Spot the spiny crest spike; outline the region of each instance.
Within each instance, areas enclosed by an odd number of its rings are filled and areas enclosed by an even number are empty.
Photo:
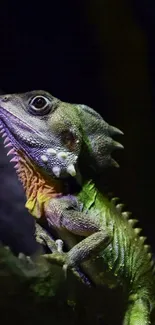
[[[18,162],[19,160],[20,159],[16,156],[14,157],[9,161],[12,162]]]
[[[113,159],[111,159],[110,162],[111,166],[118,168],[120,167],[118,163]]]
[[[112,141],[111,146],[113,147],[111,148],[118,149],[124,149],[124,146],[118,142],[116,141]]]
[[[138,234],[143,230],[140,228],[135,228],[134,231],[136,235],[140,235]]]
[[[147,237],[142,236],[139,238],[142,243],[144,243],[146,241]]]
[[[148,258],[151,259],[152,259],[152,253],[148,253]]]
[[[150,245],[144,245],[144,249],[148,252],[149,252],[151,248]]]
[[[15,151],[13,147],[12,150],[11,148],[7,154],[8,157],[10,154],[15,154]]]
[[[153,261],[155,260],[151,260],[150,265],[151,263],[151,269],[153,267],[155,262]]]
[[[116,208],[119,213],[121,213],[125,205],[123,204],[118,204],[117,203]]]
[[[109,128],[110,134],[113,135],[124,135],[124,133],[119,129],[115,127],[110,125]]]
[[[2,135],[2,138],[6,137],[7,135],[5,131]]]
[[[118,197],[113,197],[111,200],[111,201],[115,206],[116,204],[119,199]]]
[[[126,211],[122,212],[123,219],[124,217],[126,220],[130,218],[132,214],[132,213],[128,211]]]
[[[8,147],[12,147],[12,144],[10,142],[3,147],[7,148]]]
[[[128,222],[133,228],[137,222],[138,224],[138,220],[136,219],[129,219]]]
[[[13,167],[16,169],[18,169],[19,165],[18,163]]]
[[[10,142],[9,138],[7,136],[4,141],[4,145],[5,144],[8,142]]]

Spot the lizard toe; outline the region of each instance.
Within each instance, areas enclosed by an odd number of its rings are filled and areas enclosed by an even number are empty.
[[[64,244],[62,240],[61,239],[57,239],[55,242],[57,249],[58,252],[61,253],[63,252],[63,248]]]

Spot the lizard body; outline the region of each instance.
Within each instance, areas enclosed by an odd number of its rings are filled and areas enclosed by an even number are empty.
[[[115,200],[108,200],[105,195],[101,194],[96,188],[92,181],[89,181],[84,184],[80,193],[76,196],[78,200],[84,202],[82,213],[77,213],[77,209],[69,210],[69,207],[61,213],[59,207],[58,202],[53,202],[51,210],[47,214],[50,223],[54,213],[54,221],[57,216],[57,226],[55,222],[51,223],[53,227],[58,227],[59,233],[62,239],[61,232],[61,227],[66,229],[76,235],[82,235],[84,239],[68,251],[64,256],[63,263],[72,268],[76,267],[81,262],[82,269],[91,281],[98,286],[107,286],[112,289],[118,286],[122,287],[125,296],[128,301],[128,307],[125,314],[123,325],[130,324],[134,325],[141,324],[149,324],[150,313],[154,306],[155,301],[154,297],[155,293],[155,279],[153,271],[153,266],[152,255],[150,252],[150,247],[144,243],[147,238],[140,236],[141,228],[134,228],[137,221],[129,218],[130,213],[126,212],[122,212],[122,204],[115,205]],[[55,253],[48,258],[52,261],[55,257]],[[64,197],[57,200],[64,200]],[[63,239],[69,238],[69,235]],[[59,259],[57,252],[56,257]]]
[[[31,214],[37,219],[45,217],[45,211],[50,201],[54,197],[60,197],[65,195],[70,192],[68,185],[70,183],[69,176],[75,176],[80,184],[81,182],[81,176],[78,168],[80,155],[85,160],[85,164],[92,167],[96,173],[104,167],[113,165],[118,166],[111,156],[111,152],[115,149],[123,147],[119,143],[114,141],[111,136],[115,134],[123,134],[120,130],[111,126],[103,120],[101,116],[92,109],[84,105],[71,104],[62,102],[45,91],[33,91],[28,93],[8,95],[1,96],[0,102],[1,102],[0,108],[1,132],[4,139],[5,147],[10,148],[8,155],[13,154],[14,156],[10,161],[16,163],[15,167],[19,178],[22,183],[26,193],[26,206]],[[77,242],[74,237],[70,236],[71,246]],[[68,237],[68,232],[63,234]]]
[[[43,201],[38,196],[39,191],[38,187],[32,191],[31,195],[27,194],[27,207],[35,217],[44,217],[51,227],[55,229],[58,235],[67,245],[68,253],[58,252],[46,256],[48,260],[56,258],[69,267],[74,268],[80,264],[88,276],[98,285],[106,285],[111,288],[121,285],[126,293],[128,300],[128,305],[125,313],[123,325],[142,325],[149,324],[150,313],[154,305],[154,277],[152,269],[153,265],[147,245],[144,245],[145,238],[139,236],[140,230],[134,227],[135,221],[131,219],[127,220],[128,213],[121,211],[121,205],[115,205],[99,192],[92,181],[86,181],[82,186],[81,191],[72,196],[60,186],[66,182],[67,175],[77,176],[79,182],[79,172],[78,167],[80,154],[88,159],[85,163],[96,169],[100,170],[107,165],[115,164],[111,157],[111,152],[114,147],[122,147],[111,139],[111,133],[119,133],[118,129],[111,127],[103,121],[99,114],[86,107],[62,103],[51,96],[52,106],[47,102],[34,105],[34,101],[39,97],[39,101],[50,98],[50,94],[38,91],[20,95],[0,96],[0,117],[3,130],[14,148],[18,160],[21,164],[21,156],[28,157],[28,167],[32,164],[39,174],[38,179],[43,178],[44,187],[42,187]],[[55,177],[65,178],[63,182],[59,180],[55,182]],[[25,189],[29,188],[28,178],[26,178]],[[32,192],[35,198],[35,205],[32,204]],[[26,123],[23,118],[25,114]],[[20,133],[23,127],[23,134]],[[52,192],[50,189],[51,181]]]

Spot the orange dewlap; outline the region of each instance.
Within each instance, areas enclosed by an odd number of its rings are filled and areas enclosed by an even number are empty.
[[[19,158],[18,166],[17,171],[18,177],[22,183],[25,191],[26,193],[27,202],[26,202],[25,206],[29,211],[35,218],[39,218],[44,215],[44,206],[46,202],[52,198],[58,197],[62,195],[63,190],[63,186],[61,181],[53,178],[47,175],[43,175],[39,168],[36,165],[32,164],[31,160],[21,152],[18,152]]]

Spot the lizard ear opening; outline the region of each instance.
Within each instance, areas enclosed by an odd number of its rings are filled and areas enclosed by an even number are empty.
[[[106,122],[103,119],[100,114],[99,114],[92,109],[87,106],[83,105],[78,105],[81,121],[83,136],[84,141],[83,146],[84,150],[85,162],[87,162],[91,168],[93,168],[98,174],[103,168],[112,166],[119,167],[118,163],[111,156],[112,152],[116,149],[123,149],[124,147],[120,143],[113,140],[112,137],[113,135],[122,134],[124,133],[115,127],[111,126]],[[91,166],[90,165],[91,161]]]

